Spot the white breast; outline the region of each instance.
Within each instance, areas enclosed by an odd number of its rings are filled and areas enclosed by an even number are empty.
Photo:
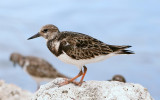
[[[81,68],[86,64],[93,63],[104,60],[117,54],[112,53],[107,55],[96,56],[95,58],[89,59],[85,59],[77,60],[73,59],[70,57],[64,52],[62,52],[64,53],[59,56],[58,55],[58,59],[59,59],[64,62],[70,64],[77,66],[81,71]]]
[[[25,62],[23,68],[24,71],[29,74],[27,70],[27,68],[29,65],[30,64],[28,60],[25,60]]]
[[[54,43],[53,41],[53,45],[56,51],[58,51],[60,44],[60,42],[59,41],[55,41]]]

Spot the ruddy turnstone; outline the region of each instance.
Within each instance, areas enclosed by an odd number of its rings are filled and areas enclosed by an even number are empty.
[[[22,56],[21,54],[17,53],[12,53],[10,57],[10,60],[14,63],[14,67],[17,63],[18,64],[22,67],[24,71],[28,73],[36,82],[39,89],[40,83],[40,82],[45,81],[50,81],[54,79],[55,78],[60,77],[67,78],[66,76],[60,73],[49,63],[43,59],[31,56]]]
[[[125,78],[121,75],[114,75],[112,79],[107,81],[115,81],[124,82],[125,83],[126,82]]]
[[[36,38],[41,36],[47,40],[47,46],[50,51],[59,59],[66,63],[72,64],[78,67],[80,70],[79,74],[73,78],[62,83],[60,84],[63,85],[68,84],[72,82],[73,82],[78,85],[81,85],[83,81],[85,75],[87,71],[87,67],[84,65],[87,64],[96,62],[101,61],[115,55],[126,54],[133,54],[133,52],[129,50],[125,50],[130,47],[132,46],[124,45],[120,46],[116,45],[110,45],[96,39],[90,36],[80,33],[76,32],[66,31],[60,32],[58,28],[54,25],[50,24],[47,25],[43,26],[38,33],[29,38],[28,37],[28,41],[30,39]],[[78,77],[82,76],[80,82],[74,82],[74,80],[78,78]],[[82,71],[82,66],[84,69],[84,71]]]
[[[112,79],[112,81],[117,81],[126,83],[124,82],[126,82],[125,78],[121,75],[114,75]]]

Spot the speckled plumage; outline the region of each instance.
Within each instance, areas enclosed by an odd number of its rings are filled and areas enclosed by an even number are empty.
[[[115,55],[122,54],[133,54],[133,52],[129,50],[124,50],[127,48],[132,47],[130,46],[125,46],[109,45],[103,42],[92,37],[81,33],[75,32],[66,31],[60,32],[58,28],[55,26],[51,24],[49,24],[44,26],[43,26],[38,33],[28,39],[31,39],[42,36],[43,37],[47,40],[47,46],[50,51],[58,58],[64,62],[78,66],[78,67],[80,70],[80,74],[79,74],[74,78],[70,80],[71,82],[76,78],[82,75],[83,75],[80,83],[82,83],[84,76],[86,72],[82,73],[81,71],[83,66],[86,70],[85,64],[87,64],[97,62],[108,58]]]
[[[28,66],[27,64],[27,69],[28,73],[32,75],[32,76],[41,77],[54,78],[61,77],[65,77],[65,76],[61,74],[49,63],[43,59],[31,56],[26,56],[25,55],[24,60],[29,62]]]
[[[37,81],[40,81],[36,83],[38,83],[42,81],[49,81],[55,78],[60,77],[67,78],[66,76],[60,73],[49,63],[43,59],[37,57],[31,56],[24,56],[18,53],[12,53],[10,57],[10,59],[13,63],[18,64],[22,67],[24,71],[28,73],[31,77]],[[35,79],[40,78],[37,80]]]
[[[128,54],[133,52],[124,50],[125,49],[131,46],[119,46],[109,45],[102,42],[92,37],[81,33],[76,32],[72,32],[66,31],[65,32],[61,32],[56,38],[48,41],[47,44],[48,47],[51,52],[57,56],[58,56],[64,52],[73,59],[79,60],[82,59],[90,59],[96,57],[94,56],[106,55],[111,53],[115,53],[119,54],[123,53],[124,55],[125,53]],[[58,42],[59,41],[60,43],[58,51],[57,49],[56,51],[54,45],[53,47],[54,42]]]

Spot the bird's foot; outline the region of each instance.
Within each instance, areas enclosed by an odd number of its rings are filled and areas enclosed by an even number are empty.
[[[68,79],[65,79],[65,81],[61,83],[59,83],[59,86],[63,86],[68,84],[71,83],[72,83],[76,85],[81,86],[83,82],[72,81]]]
[[[74,84],[78,86],[81,86],[83,82],[76,82],[75,80]]]
[[[59,87],[60,86],[66,85],[70,83],[69,81],[70,80],[65,78],[65,81],[61,83],[59,83]]]

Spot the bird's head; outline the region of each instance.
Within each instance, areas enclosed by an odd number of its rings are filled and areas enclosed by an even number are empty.
[[[19,64],[20,61],[22,57],[22,55],[18,53],[12,53],[10,56],[10,61],[12,61],[14,66],[16,66],[17,62]]]
[[[34,38],[41,37],[41,36],[45,38],[47,40],[53,39],[59,32],[58,28],[54,25],[50,24],[46,24],[48,25],[43,26],[38,33],[27,39],[29,40]]]
[[[125,78],[121,75],[116,75],[114,76],[113,76],[112,80],[115,81],[124,82],[125,83],[126,82]]]

